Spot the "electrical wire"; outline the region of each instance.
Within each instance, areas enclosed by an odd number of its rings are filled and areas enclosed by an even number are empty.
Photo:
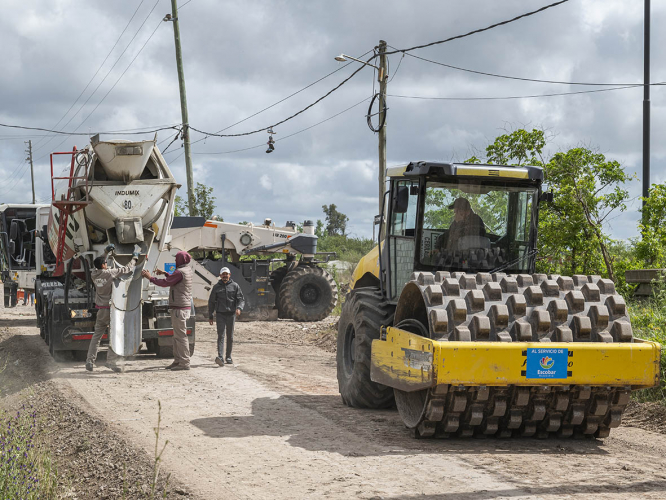
[[[81,111],[86,105],[108,77],[135,39],[157,6],[160,0],[157,0],[150,11],[129,42],[106,74],[86,100],[65,124],[63,128],[67,126]],[[92,112],[78,125],[80,126],[87,120]],[[50,142],[50,140],[40,147],[40,149]],[[57,149],[64,141],[56,146]],[[44,155],[38,159],[43,158],[48,155]],[[102,102],[107,94],[102,98]],[[99,106],[99,102],[97,106],[95,109]],[[142,49],[138,52],[140,53]]]
[[[389,97],[412,99],[429,100],[463,101],[477,101],[500,100],[509,100],[546,97],[563,96],[585,94],[604,92],[634,88],[639,88],[643,85],[631,85],[629,86],[624,86],[591,90],[543,94],[516,96],[484,97],[440,97],[418,96],[388,94]],[[664,85],[665,81],[659,83],[649,84],[651,85]]]
[[[368,101],[371,97],[367,97],[351,106],[321,121],[276,140],[275,143],[279,142],[297,135],[325,123],[335,118]],[[245,151],[258,148],[264,148],[267,143],[262,143],[257,145],[235,150],[218,152],[211,152],[191,153],[198,155],[210,155],[227,154]],[[181,157],[179,156],[173,159],[172,162]]]
[[[560,5],[569,1],[570,0],[560,0],[560,1],[550,4],[533,11],[528,12],[510,19],[482,28],[474,30],[465,34],[459,35],[442,40],[433,42],[404,49],[397,49],[391,52],[385,52],[384,55],[389,55],[401,52],[405,53],[411,51],[449,42],[493,29],[519,20],[542,12],[546,10]]]
[[[211,137],[236,137],[252,135],[278,126],[298,116],[314,106],[329,96],[340,88],[366,67],[367,65],[363,64],[349,76],[332,89],[309,105],[288,117],[273,124],[260,129],[248,132],[235,134],[225,134],[211,133],[189,126],[190,129],[208,136]],[[368,63],[374,56],[367,61]]]
[[[353,63],[352,61],[342,66],[300,89],[270,105],[222,129],[217,131],[216,135],[227,130],[256,116],[270,109],[304,91],[327,78],[340,71]],[[206,139],[208,136],[202,138],[192,142],[191,146]],[[357,58],[363,57],[373,50],[369,50]]]
[[[189,0],[187,1],[183,4],[180,6],[178,6],[177,10],[179,11],[183,8],[188,4],[191,3],[192,0]]]
[[[86,136],[98,134],[106,134],[113,135],[121,133],[128,135],[137,135],[153,133],[170,129],[177,129],[177,126],[167,126],[134,132],[124,131],[102,131],[93,133],[87,132],[65,131],[60,131],[36,127],[32,127],[0,123],[0,127],[28,130],[33,130],[49,132],[53,134],[58,134],[70,136],[76,135],[77,136]]]
[[[405,54],[420,60],[451,69],[486,76],[504,79],[515,80],[529,82],[554,84],[588,86],[615,86],[619,85],[624,86],[641,86],[644,84],[638,83],[621,83],[617,82],[613,83],[605,82],[585,82],[567,81],[538,79],[512,76],[479,71],[460,67],[436,61],[409,53]]]
[[[114,44],[94,74],[88,82],[85,87],[78,96],[69,108],[52,128],[55,130],[62,121],[73,108],[89,87],[101,70],[113,52],[138,12],[145,0],[141,0],[141,1],[132,15]],[[34,148],[39,148],[39,140],[34,146]],[[48,137],[48,135],[42,137]]]
[[[0,196],[5,196],[13,191],[15,187],[25,176],[29,170],[29,165],[26,161],[25,166],[26,167],[22,170],[23,174],[21,176],[16,178],[14,182],[10,185],[6,185],[10,181],[8,180],[4,182],[6,186],[2,189],[0,189]]]
[[[392,76],[386,84],[391,83],[397,74],[400,68],[402,62],[405,56],[405,53],[403,53],[401,58],[399,62],[397,68],[396,66],[396,71]],[[387,56],[387,61],[389,61],[389,59]],[[391,74],[389,73],[387,72],[387,74]]]
[[[178,129],[176,134],[172,140],[163,151],[161,151],[162,154],[166,153],[166,152],[169,148],[178,138],[181,134],[182,133],[182,129]],[[161,141],[163,142],[159,144],[161,144],[165,141]]]
[[[110,94],[132,65],[152,38],[162,23],[161,19],[159,23],[155,28],[151,34],[128,65],[115,82],[93,109],[82,121],[76,128],[75,131],[85,123],[90,117],[99,107],[109,94]],[[56,149],[62,145],[63,143],[67,141],[67,137],[56,146]],[[43,158],[49,154],[40,157],[38,160]],[[159,131],[160,130],[155,130],[152,132]]]

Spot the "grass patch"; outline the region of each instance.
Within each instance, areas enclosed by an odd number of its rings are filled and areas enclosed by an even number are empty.
[[[37,413],[24,405],[14,416],[0,415],[0,498],[18,498],[28,500],[42,499],[47,500],[58,498],[58,489],[57,474],[48,450],[38,438]]]
[[[646,340],[657,342],[666,347],[666,286],[663,280],[655,280],[652,285],[654,295],[649,298],[640,300],[632,299],[628,301],[628,306],[633,332],[636,337]],[[660,386],[652,388],[633,392],[634,399],[642,402],[651,401],[666,404],[666,349],[662,347],[660,365],[661,371]]]

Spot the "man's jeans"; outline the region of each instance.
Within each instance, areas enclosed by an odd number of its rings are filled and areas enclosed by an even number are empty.
[[[231,357],[231,353],[233,344],[233,333],[235,321],[235,312],[229,313],[216,313],[216,319],[218,338],[218,357],[222,359]],[[226,333],[227,343],[226,352],[226,356],[223,357],[224,349],[225,331]]]

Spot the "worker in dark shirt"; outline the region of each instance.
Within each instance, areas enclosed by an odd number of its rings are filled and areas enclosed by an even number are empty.
[[[233,363],[231,356],[233,341],[233,333],[235,322],[235,318],[240,315],[245,303],[243,294],[239,285],[231,279],[229,268],[225,267],[220,270],[220,280],[216,283],[211,292],[208,303],[209,319],[210,326],[212,325],[214,316],[217,324],[218,342],[218,355],[214,361],[220,366],[224,366],[224,359],[228,365]],[[225,334],[227,340],[226,353],[225,358],[223,358]]]

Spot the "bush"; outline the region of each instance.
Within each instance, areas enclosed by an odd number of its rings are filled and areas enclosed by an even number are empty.
[[[7,417],[3,415],[0,419],[0,498],[18,498],[26,500],[41,499],[57,499],[57,477],[47,449],[38,442],[36,438],[37,427],[36,412],[27,411],[24,405],[15,417]]]
[[[666,287],[663,279],[652,281],[654,295],[647,299],[640,300],[632,299],[628,303],[632,327],[635,336],[642,339],[657,342],[664,346],[666,345]],[[666,350],[662,348],[661,357],[661,371],[660,386],[635,392],[634,397],[640,401],[657,401],[664,404],[666,394]]]

